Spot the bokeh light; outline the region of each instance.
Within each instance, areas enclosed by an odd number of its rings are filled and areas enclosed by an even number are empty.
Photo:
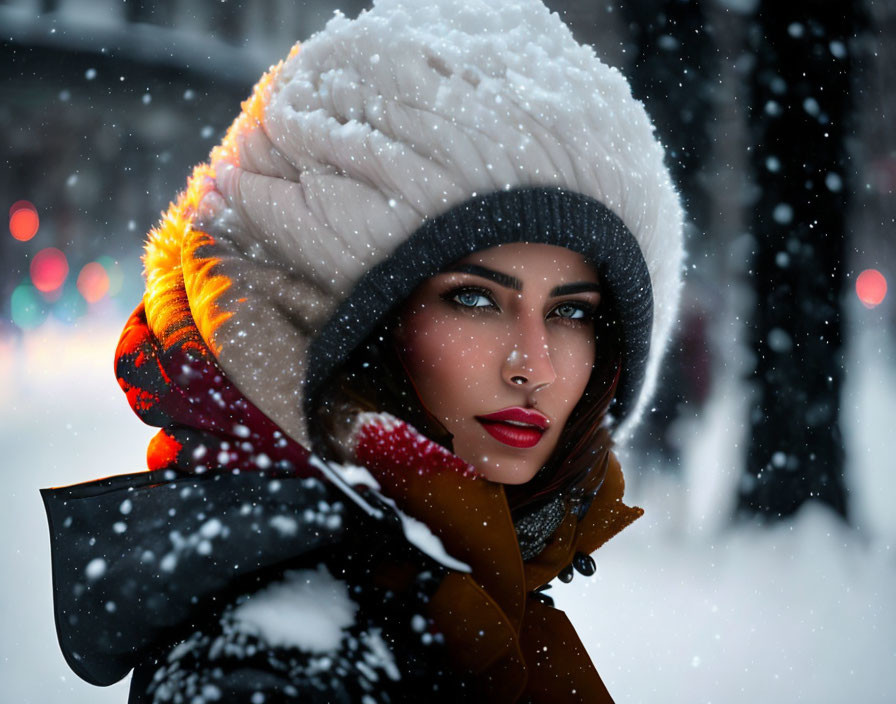
[[[859,299],[866,308],[873,308],[880,304],[885,298],[887,290],[887,283],[885,277],[878,270],[872,269],[868,269],[861,272],[856,281],[856,292]]]
[[[13,291],[10,302],[11,316],[14,323],[22,329],[29,329],[37,327],[46,319],[48,312],[47,306],[36,288],[27,284],[22,284]]]
[[[111,257],[107,255],[103,255],[97,259],[97,262],[103,266],[109,278],[109,285],[108,296],[113,297],[120,293],[122,289],[124,281],[124,274],[121,265]]]
[[[53,304],[51,310],[53,316],[64,323],[70,324],[74,323],[87,312],[87,303],[73,284],[67,284],[62,290],[58,301]]]
[[[108,293],[110,281],[109,277],[104,267],[98,262],[92,262],[85,265],[81,270],[77,279],[77,289],[88,303],[94,303],[100,300]]]
[[[39,218],[36,207],[30,202],[26,200],[21,200],[14,203],[11,207],[9,213],[9,229],[12,236],[19,241],[27,241],[33,238],[39,229]]]
[[[31,261],[30,268],[31,279],[35,288],[44,293],[54,292],[62,286],[69,272],[69,265],[63,252],[50,246],[38,252]]]

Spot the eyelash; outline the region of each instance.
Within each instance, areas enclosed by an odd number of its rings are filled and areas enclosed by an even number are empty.
[[[484,309],[499,310],[491,292],[487,289],[473,286],[460,286],[452,289],[440,295],[440,297],[449,304],[456,308],[463,310],[480,312]],[[473,305],[466,305],[457,300],[461,296],[466,294],[473,294],[481,296],[487,300],[489,304],[485,306]]]
[[[583,313],[581,318],[573,318],[561,316],[556,316],[560,319],[571,324],[585,324],[593,322],[595,315],[595,308],[590,304],[579,301],[565,301],[560,303],[552,309],[552,313],[556,311],[563,306],[573,306]]]
[[[474,286],[461,286],[447,291],[440,296],[443,300],[455,308],[476,313],[491,311],[500,312],[500,308],[495,301],[491,292],[487,289]],[[562,306],[572,306],[582,312],[582,316],[578,318],[551,315],[566,324],[575,325],[589,324],[593,321],[596,313],[595,307],[588,303],[582,301],[569,300],[558,303],[551,311],[552,315]],[[465,305],[456,299],[465,294],[473,294],[483,297],[488,301],[488,305]]]

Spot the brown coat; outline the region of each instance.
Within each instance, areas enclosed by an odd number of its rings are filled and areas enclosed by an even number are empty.
[[[529,594],[551,580],[570,563],[577,551],[588,555],[644,513],[642,509],[623,504],[624,479],[617,459],[609,452],[606,478],[582,520],[569,511],[545,551],[525,564],[522,560],[503,486],[483,480],[474,480],[449,472],[414,475],[412,480],[397,473],[378,477],[388,495],[392,496],[403,510],[427,523],[451,555],[467,563],[472,569],[470,574],[455,572],[446,577],[431,601],[429,615],[444,635],[457,667],[474,675],[488,700],[496,702],[613,702],[568,618],[562,611],[546,605]],[[592,472],[591,490],[603,471]]]

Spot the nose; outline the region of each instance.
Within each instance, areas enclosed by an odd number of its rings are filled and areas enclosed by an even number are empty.
[[[502,378],[508,384],[516,388],[522,388],[531,393],[549,385],[556,380],[556,373],[551,358],[547,335],[543,321],[521,320],[517,324],[518,329],[502,366]]]

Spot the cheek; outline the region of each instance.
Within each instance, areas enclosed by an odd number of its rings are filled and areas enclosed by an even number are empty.
[[[494,350],[482,344],[470,327],[456,320],[422,315],[409,317],[402,322],[403,330],[399,340],[405,364],[425,406],[443,421],[465,415],[464,402],[470,400],[470,390],[476,388],[484,369],[488,368],[494,356]]]
[[[562,351],[558,354],[557,367],[558,377],[564,388],[565,395],[570,401],[575,400],[574,406],[583,393],[592,373],[595,357],[595,343],[592,335],[584,337],[580,335],[569,340],[562,347]]]

